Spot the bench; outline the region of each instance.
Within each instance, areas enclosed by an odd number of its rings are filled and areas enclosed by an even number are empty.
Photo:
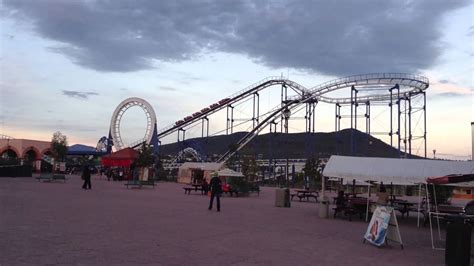
[[[202,187],[183,187],[185,194],[186,194],[190,195],[191,191],[196,191],[194,192],[200,191],[202,195],[203,194],[204,196],[205,192]]]
[[[54,175],[50,174],[42,174],[39,176],[35,178],[40,182],[42,181],[46,181],[51,182],[52,180],[52,176]]]
[[[258,197],[259,196],[260,190],[259,186],[252,186],[251,188],[250,186],[249,192],[257,193]]]
[[[58,180],[62,180],[64,183],[66,180],[66,176],[63,174],[54,174],[53,173],[52,178],[53,181]]]
[[[46,182],[50,182],[58,180],[62,180],[64,183],[66,180],[66,176],[63,174],[42,174],[39,176],[35,178],[40,182],[41,181]]]
[[[152,186],[154,188],[156,185],[154,181],[155,180],[146,180],[148,181],[140,180],[129,180],[128,182],[124,184],[127,188],[128,189],[130,187],[136,187],[141,189],[144,186]]]
[[[347,199],[339,200],[337,201],[336,206],[337,207],[333,208],[334,212],[334,217],[335,219],[338,213],[342,213],[345,215],[343,216],[348,216],[349,221],[352,221],[352,216],[358,214],[361,220],[366,213],[367,200],[362,198],[352,198],[348,200]]]
[[[318,203],[318,195],[316,194],[307,194],[297,193],[294,193],[290,194],[291,200],[295,199],[294,198],[294,197],[298,197],[300,202],[301,201],[304,199],[306,199],[306,201],[309,201],[310,198],[314,198],[316,203],[317,201]]]

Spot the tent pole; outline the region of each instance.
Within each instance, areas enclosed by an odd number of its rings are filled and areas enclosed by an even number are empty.
[[[427,201],[428,211],[430,226],[430,230],[431,238],[432,248],[435,249],[434,245],[433,236],[432,226],[431,215],[431,210],[430,206],[429,197],[428,185],[426,182],[425,186],[426,190],[426,195]]]
[[[352,190],[353,194],[353,197],[356,197],[355,184],[356,180],[354,178],[353,180],[352,188],[353,192]]]
[[[393,182],[391,182],[390,185],[390,194],[391,192],[390,198],[392,199],[391,202],[391,206],[395,205],[394,204],[394,202],[393,198],[394,200],[393,191]]]
[[[421,202],[421,182],[418,187],[419,191],[418,204],[418,209],[417,222],[417,226],[419,229],[420,225],[420,218]]]
[[[436,214],[437,213],[439,213],[438,208],[437,200],[436,195],[435,185],[433,184],[432,183],[434,197],[435,205]],[[437,215],[437,222],[438,230],[439,240],[442,240],[440,230],[439,215]]]
[[[366,222],[368,222],[369,205],[370,199],[370,183],[368,183],[368,195],[367,200],[366,215]]]
[[[322,203],[325,199],[325,178],[326,177],[322,176],[322,190],[321,197],[321,201]]]

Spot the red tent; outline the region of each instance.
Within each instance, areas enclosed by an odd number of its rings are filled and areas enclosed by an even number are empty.
[[[102,165],[110,167],[116,166],[119,167],[130,167],[130,166],[134,160],[138,157],[138,152],[135,150],[131,148],[126,148],[102,157]]]

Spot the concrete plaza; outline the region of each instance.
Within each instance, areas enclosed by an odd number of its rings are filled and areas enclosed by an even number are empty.
[[[405,248],[403,250],[395,243],[379,248],[367,243],[361,243],[368,224],[356,218],[351,222],[346,219],[322,219],[318,217],[318,204],[293,201],[291,208],[274,208],[275,188],[263,188],[259,196],[253,194],[244,198],[222,197],[222,212],[207,211],[209,197],[197,194],[185,195],[181,184],[171,183],[158,183],[157,188],[126,189],[122,182],[113,182],[93,177],[92,190],[82,190],[79,176],[69,176],[66,183],[39,183],[33,178],[0,178],[0,265],[43,265],[47,264],[100,265],[137,265],[142,264],[165,265],[389,265],[444,265],[444,251],[431,249],[430,233],[429,228],[417,228],[414,216],[403,220],[399,217],[400,229]]]

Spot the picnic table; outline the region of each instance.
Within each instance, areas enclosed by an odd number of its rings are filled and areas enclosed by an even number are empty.
[[[334,209],[333,207],[334,213],[334,217],[336,217],[338,213],[342,213],[346,216],[348,216],[350,222],[352,220],[352,216],[358,214],[361,220],[367,211],[367,198],[361,197],[353,197],[347,198],[345,197],[342,199],[337,198],[338,200]],[[375,203],[373,202],[369,200],[369,206]]]
[[[404,218],[405,212],[407,217],[409,216],[409,211],[415,211],[415,209],[413,209],[413,206],[417,204],[415,203],[413,203],[406,200],[402,200],[398,199],[399,200],[394,199],[396,200],[391,200],[391,205],[402,214],[402,218]]]
[[[291,199],[292,201],[294,197],[298,197],[300,202],[302,199],[306,199],[308,202],[310,198],[314,198],[317,203],[318,201],[318,195],[319,197],[318,191],[305,189],[298,189],[293,191],[297,193],[291,193]]]
[[[183,188],[185,192],[185,194],[190,194],[191,191],[197,191],[195,192],[200,191],[204,196],[205,192],[203,188],[202,185],[203,184],[188,184],[187,186],[183,187]]]

